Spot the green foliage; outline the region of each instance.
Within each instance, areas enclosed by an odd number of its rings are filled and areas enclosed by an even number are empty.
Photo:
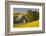
[[[14,24],[18,22],[16,22],[17,17],[18,16],[13,16],[13,20]]]
[[[35,11],[28,10],[27,12],[29,12],[25,15],[29,18],[30,18],[31,21],[38,20],[39,18],[39,12]]]

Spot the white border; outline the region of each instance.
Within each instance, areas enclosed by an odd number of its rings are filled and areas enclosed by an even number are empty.
[[[10,5],[10,32],[14,32],[15,30],[15,32],[20,31],[31,31],[42,30],[42,6],[31,6],[33,5],[28,6],[24,5],[26,6],[22,5]],[[40,16],[39,23],[39,27],[35,27],[27,28],[13,28],[13,8],[34,8],[39,9],[39,18]]]

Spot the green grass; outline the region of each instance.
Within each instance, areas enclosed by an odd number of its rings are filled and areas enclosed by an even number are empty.
[[[34,27],[39,27],[39,20],[30,22],[19,24],[14,24],[14,28],[23,28]]]

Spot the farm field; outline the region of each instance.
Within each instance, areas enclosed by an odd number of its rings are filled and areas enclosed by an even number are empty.
[[[39,20],[37,20],[35,21],[30,22],[19,24],[15,24],[13,25],[15,29],[16,28],[23,28],[34,27],[39,27]]]

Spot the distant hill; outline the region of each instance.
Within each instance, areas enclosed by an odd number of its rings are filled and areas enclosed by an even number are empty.
[[[13,13],[14,16],[25,15],[27,14],[21,13]]]

